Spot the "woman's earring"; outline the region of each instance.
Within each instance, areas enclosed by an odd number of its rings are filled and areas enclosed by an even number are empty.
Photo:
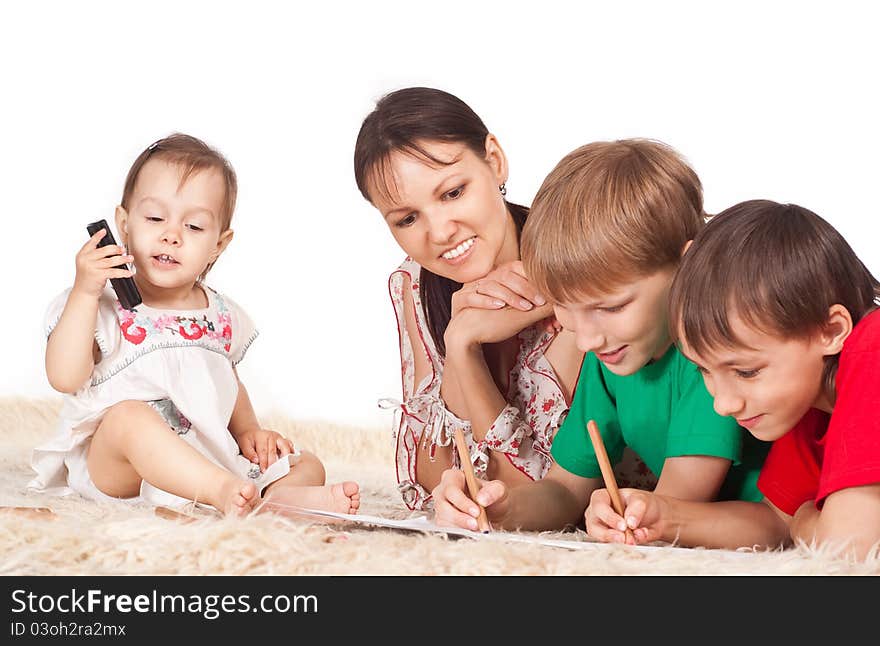
[[[506,183],[502,183],[499,187],[500,192],[504,197],[507,194]]]

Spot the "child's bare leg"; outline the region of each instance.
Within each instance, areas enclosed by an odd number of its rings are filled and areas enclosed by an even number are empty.
[[[259,500],[255,486],[213,463],[173,432],[162,417],[146,403],[138,401],[125,401],[110,407],[92,438],[87,457],[88,470],[93,483],[105,494],[126,499],[138,495],[142,479],[159,488],[184,498],[210,504],[226,514],[242,515],[251,510]]]
[[[274,482],[266,488],[265,502],[342,513],[357,513],[360,505],[359,487],[357,483],[350,481],[327,485],[325,481],[325,471],[323,465],[316,455],[302,450],[299,459],[287,475]]]

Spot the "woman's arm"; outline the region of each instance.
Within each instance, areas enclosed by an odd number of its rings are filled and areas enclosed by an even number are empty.
[[[424,351],[424,344],[420,337],[412,294],[412,282],[406,274],[403,278],[403,304],[405,332],[408,336],[413,362],[413,391],[431,373],[432,368]],[[452,446],[434,446],[420,438],[416,455],[416,471],[419,484],[429,492],[439,483],[443,471],[451,467],[453,463]],[[448,370],[445,368],[440,392],[442,396],[455,385],[455,381],[449,378],[449,387],[447,387]],[[455,400],[455,395],[451,395],[451,399]]]
[[[466,410],[475,441],[483,440],[508,403],[499,390],[486,362],[482,344],[506,340],[525,328],[547,317],[552,308],[546,305],[524,312],[507,307],[501,310],[482,310],[470,308],[461,311],[450,323],[444,336],[447,351],[445,371],[450,370],[455,378],[462,408]],[[490,450],[486,476],[490,479],[501,479],[511,484],[529,482],[531,478],[512,465],[505,455]],[[448,378],[445,372],[444,381]]]
[[[450,366],[457,378],[455,384],[461,406],[467,410],[466,414],[471,424],[474,441],[484,441],[489,429],[507,405],[506,401],[501,395],[487,366],[480,345],[464,351],[464,355],[458,352],[450,354],[447,346],[447,361],[444,373],[444,383],[446,383]],[[506,457],[494,451],[490,451],[488,464],[486,470],[486,477],[491,480],[499,479],[511,484],[530,482],[531,478],[512,465]]]
[[[507,331],[504,340],[513,336],[532,322],[531,309],[546,303],[525,276],[521,261],[512,261],[499,266],[482,279],[466,284],[452,296],[451,309],[451,320],[455,320],[463,311],[470,309],[476,311],[468,316],[480,316],[479,312],[488,312],[490,319],[498,320]],[[449,409],[462,419],[472,420],[456,374],[456,362],[451,362],[447,351],[441,394]],[[485,353],[476,358],[481,363],[481,367],[466,361],[462,362],[466,369],[475,368],[480,372],[488,371],[490,383],[495,384],[485,360]],[[496,385],[494,389],[498,397],[489,396],[496,404],[500,401],[504,402],[498,412],[506,404]],[[512,328],[509,324],[511,313],[522,321],[530,321],[526,324],[514,323]],[[500,318],[494,312],[504,311]],[[483,439],[478,433],[477,439]]]
[[[508,411],[502,416],[508,404],[491,374],[479,343],[472,347],[479,350],[467,357],[456,358],[456,352],[447,343],[447,352],[439,385],[437,404],[408,411],[402,424],[409,425],[416,416],[423,427],[418,431],[421,436],[416,448],[415,480],[429,492],[436,486],[444,470],[454,465],[454,450],[452,444],[442,447],[424,439],[425,429],[442,423],[446,432],[451,432],[450,425],[469,423],[475,442],[483,442],[492,424],[502,424],[497,431],[511,437],[505,442],[512,446],[516,444],[526,421]],[[502,308],[483,301],[496,299],[476,292],[476,284],[468,284],[453,295],[451,328],[463,329],[478,320],[474,332],[485,324],[492,332],[484,338],[507,339],[552,313],[550,306],[538,309],[531,304],[523,305],[524,296],[535,297],[534,290],[513,266],[500,268],[481,281],[482,289],[492,291],[517,302],[520,308]],[[425,343],[421,337],[411,281],[408,274],[403,273],[398,289],[392,288],[393,294],[399,291],[398,306],[401,325],[406,333],[412,355],[413,391],[428,377],[433,369],[425,352]],[[489,478],[500,478],[513,484],[531,481],[533,477],[511,462],[510,455],[497,451],[485,451],[488,462],[484,463]],[[573,377],[564,381],[573,384],[579,371],[579,364],[572,369]],[[419,393],[408,392],[405,385],[405,399]],[[398,442],[398,453],[406,443]],[[398,468],[407,466],[398,459]]]
[[[546,305],[524,312],[508,308],[500,310],[482,310],[470,308],[461,311],[450,322],[444,336],[447,353],[446,359],[447,367],[451,365],[463,403],[472,426],[475,438],[482,439],[507,402],[498,389],[485,361],[482,345],[507,340],[525,328],[547,317],[553,308]]]

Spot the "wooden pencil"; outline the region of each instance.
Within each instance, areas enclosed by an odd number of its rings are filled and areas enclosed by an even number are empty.
[[[33,518],[50,519],[55,519],[57,516],[50,508],[44,507],[6,506],[2,506],[0,509],[0,513],[6,513]]]
[[[171,508],[161,506],[157,506],[154,511],[155,515],[169,520],[178,521],[185,523],[189,523],[197,520],[193,516],[179,512]]]
[[[476,502],[476,497],[479,490],[474,472],[467,445],[461,430],[457,428],[454,434],[455,442],[458,452],[462,470],[464,473],[469,492],[470,497],[477,505],[479,509],[478,523],[478,527],[481,532],[486,533],[490,531],[491,527],[485,509]]]
[[[624,509],[617,484],[610,461],[607,454],[602,438],[595,420],[588,420],[587,429],[598,460],[603,479],[610,496],[612,504],[616,512],[622,517],[624,516]],[[631,529],[627,527],[625,531],[627,539],[634,539]]]

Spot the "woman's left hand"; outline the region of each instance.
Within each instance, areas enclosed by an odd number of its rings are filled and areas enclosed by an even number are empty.
[[[265,471],[267,467],[275,462],[279,458],[295,452],[293,442],[276,432],[268,429],[257,428],[240,434],[236,439],[242,454],[250,461],[260,466],[261,471]]]
[[[470,308],[463,309],[451,320],[444,335],[444,339],[447,349],[471,346],[477,344],[501,342],[512,337],[522,330],[552,315],[553,311],[549,304],[523,312],[509,307],[497,310]]]
[[[471,308],[497,310],[506,306],[525,312],[546,304],[546,299],[540,294],[527,278],[521,261],[510,261],[498,266],[484,277],[466,284],[452,296],[452,319],[464,308]]]

